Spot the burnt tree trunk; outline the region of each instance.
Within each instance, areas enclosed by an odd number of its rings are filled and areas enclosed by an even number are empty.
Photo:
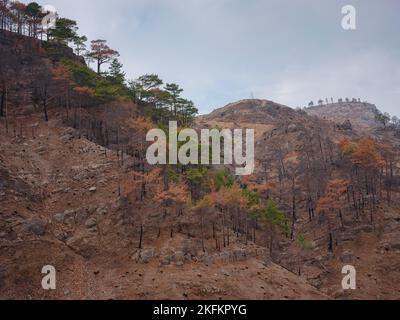
[[[4,87],[1,95],[0,106],[0,117],[4,117],[4,112],[5,96],[5,90]]]
[[[143,234],[144,230],[143,229],[143,225],[141,225],[140,230],[140,236],[139,245],[139,249],[142,249],[143,239]]]

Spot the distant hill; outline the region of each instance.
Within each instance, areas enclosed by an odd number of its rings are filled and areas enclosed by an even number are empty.
[[[372,104],[365,102],[343,102],[341,103],[336,103],[317,106],[306,108],[305,111],[310,115],[316,116],[322,119],[329,120],[339,124],[342,124],[348,120],[352,123],[353,128],[361,130],[369,129],[373,129],[383,126],[375,120],[375,115],[378,110],[376,106]]]
[[[266,124],[279,119],[293,120],[299,116],[294,110],[286,106],[268,100],[249,99],[231,103],[224,107],[215,110],[209,114],[199,117],[200,120],[212,120],[229,121],[254,122]]]

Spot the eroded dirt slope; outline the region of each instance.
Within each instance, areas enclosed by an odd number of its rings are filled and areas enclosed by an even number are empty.
[[[2,122],[0,126],[1,167],[0,202],[0,298],[35,299],[208,299],[323,299],[327,298],[303,279],[267,260],[264,248],[253,245],[246,246],[238,242],[219,254],[203,254],[198,249],[196,239],[188,239],[179,233],[171,240],[166,232],[156,241],[145,243],[143,250],[138,250],[135,230],[126,220],[126,216],[136,212],[127,212],[119,196],[118,188],[121,177],[126,173],[128,160],[123,166],[114,153],[86,140],[77,138],[73,130],[62,126],[55,114],[51,114],[50,123],[44,123],[39,115],[21,118],[10,126],[8,134]],[[44,265],[55,265],[57,272],[57,291],[45,291],[41,289],[41,270]]]

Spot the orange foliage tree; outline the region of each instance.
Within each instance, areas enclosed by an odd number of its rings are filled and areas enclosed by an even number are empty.
[[[168,211],[175,210],[175,218],[183,215],[184,206],[188,203],[189,197],[188,187],[184,181],[181,181],[177,183],[170,184],[166,190],[163,190],[162,184],[158,184],[158,190],[155,195],[154,200],[158,203],[161,208],[164,208],[164,212],[163,221],[167,217]],[[170,237],[173,238],[174,227],[174,223],[173,219],[170,219]],[[160,236],[161,228],[159,228],[158,236]],[[178,225],[178,231],[180,231],[180,225]],[[172,214],[170,214],[170,218],[173,218]]]
[[[274,182],[262,180],[264,181],[261,182],[260,183],[255,175],[250,175],[248,176],[244,176],[242,179],[242,183],[246,186],[248,190],[259,193],[262,197],[268,199],[270,196],[270,191],[274,189],[276,186]]]
[[[145,163],[145,159],[147,144],[145,137],[150,130],[154,128],[154,124],[150,121],[143,117],[139,116],[139,117],[132,119],[128,120],[128,126],[134,130],[135,130],[135,134],[130,141],[129,150],[128,152],[134,157],[134,165],[135,169],[140,171],[144,171]]]
[[[385,161],[381,154],[382,145],[370,138],[364,138],[356,142],[351,142],[347,140],[344,140],[339,143],[342,153],[346,159],[349,159],[352,166],[351,177],[351,183],[349,187],[352,195],[354,208],[356,210],[358,218],[358,210],[364,210],[369,203],[370,213],[371,211],[371,223],[373,219],[373,213],[376,209],[376,205],[382,192],[382,169],[385,165]]]
[[[104,63],[108,63],[110,62],[115,58],[119,56],[119,53],[108,46],[106,40],[102,40],[98,39],[100,40],[93,40],[91,43],[91,51],[89,54],[90,57],[96,60],[97,64],[97,73],[100,74],[101,72],[101,67]]]
[[[138,214],[136,223],[140,225],[140,235],[138,248],[142,250],[145,226],[147,222],[147,213],[149,212],[143,209],[147,207],[153,208],[154,200],[160,190],[161,180],[160,169],[156,168],[148,172],[140,172],[132,171],[126,174],[120,179],[119,188],[119,194],[124,198],[130,200],[130,203],[135,205]]]
[[[70,100],[70,93],[72,88],[73,90],[76,85],[76,84],[73,80],[72,72],[71,71],[66,65],[62,64],[61,64],[54,68],[52,72],[53,72],[54,79],[58,81],[60,85],[59,87],[61,91],[61,92],[65,97],[65,102],[67,121],[69,120]]]
[[[77,112],[78,106],[76,105],[75,104],[74,113],[74,128],[79,128],[79,137],[81,137],[82,133],[82,121],[83,117],[82,112],[82,107],[84,107],[88,106],[88,105],[95,95],[95,93],[93,89],[86,87],[82,86],[78,86],[73,88],[73,89],[77,96],[77,100],[79,101],[79,121],[78,120],[78,110]]]
[[[333,234],[334,226],[337,216],[339,215],[343,227],[344,223],[343,218],[344,197],[346,193],[349,182],[347,180],[337,179],[333,179],[328,182],[325,193],[324,197],[319,199],[317,205],[317,211],[324,214],[327,220],[328,231],[329,241],[329,251],[333,252]]]

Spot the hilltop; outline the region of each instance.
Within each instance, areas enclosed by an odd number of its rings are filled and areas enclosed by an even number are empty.
[[[382,124],[376,120],[376,115],[378,111],[376,106],[367,102],[337,102],[339,103],[328,104],[306,108],[305,110],[307,114],[319,117],[319,118],[332,121],[338,124],[342,124],[349,120],[353,128],[360,130],[371,130],[382,127]]]

